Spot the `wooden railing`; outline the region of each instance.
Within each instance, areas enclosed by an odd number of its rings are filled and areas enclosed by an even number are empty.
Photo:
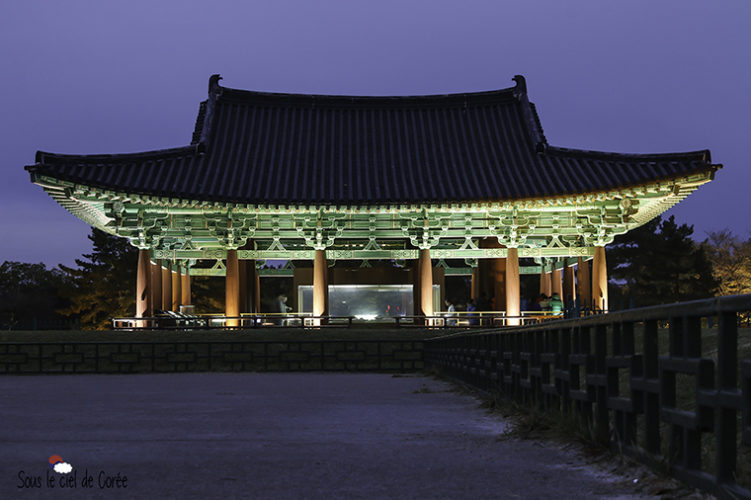
[[[677,478],[726,498],[750,498],[751,472],[751,329],[746,328],[751,307],[751,294],[630,310],[574,320],[553,321],[537,325],[502,329],[474,334],[454,334],[425,341],[425,363],[450,376],[502,397],[568,417],[616,449],[635,456],[650,464],[664,464]]]
[[[218,313],[198,315],[190,315],[167,311],[162,315],[146,317],[119,317],[110,319],[114,330],[189,329],[240,329],[266,327],[349,327],[359,325],[391,323],[396,327],[463,329],[474,328],[490,328],[510,325],[513,320],[522,325],[534,324],[555,319],[562,319],[564,314],[547,311],[524,311],[518,316],[507,316],[504,311],[459,311],[450,313],[442,312],[431,316],[413,315],[379,317],[337,316],[332,315],[315,317],[310,313],[244,313],[238,316],[227,316]]]

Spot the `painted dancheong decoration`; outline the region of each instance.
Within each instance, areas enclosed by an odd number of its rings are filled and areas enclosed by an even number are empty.
[[[219,85],[220,75],[210,77],[208,99],[201,103],[191,143],[183,147],[129,154],[69,155],[37,152],[35,164],[26,167],[32,179],[65,208],[92,226],[125,238],[140,249],[137,315],[148,315],[161,306],[167,310],[190,301],[190,275],[226,275],[228,316],[258,311],[258,300],[239,297],[257,292],[257,285],[239,291],[240,283],[258,281],[257,264],[269,259],[314,261],[314,315],[327,314],[326,270],[337,260],[417,260],[416,289],[429,287],[433,259],[439,261],[447,274],[473,274],[473,290],[494,286],[478,270],[478,262],[490,258],[503,275],[506,315],[519,314],[519,274],[541,273],[541,290],[558,288],[564,269],[577,266],[580,296],[595,309],[608,310],[604,247],[620,235],[656,217],[714,178],[721,165],[712,163],[709,150],[664,154],[619,154],[549,146],[523,76],[514,77],[515,87],[493,91],[444,95],[379,97],[282,94],[231,89]],[[416,314],[433,315],[433,303],[416,299]],[[155,296],[167,286],[171,287],[171,301]],[[194,266],[200,259],[217,261],[212,268]],[[535,265],[519,266],[519,259],[533,259]],[[464,261],[460,268],[446,266],[446,261]]]

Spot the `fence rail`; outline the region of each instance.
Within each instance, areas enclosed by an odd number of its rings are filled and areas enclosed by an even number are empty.
[[[226,316],[222,314],[189,315],[172,311],[166,311],[161,315],[146,317],[120,317],[110,318],[113,330],[154,330],[175,329],[179,330],[206,329],[226,329],[231,330],[276,327],[299,327],[304,328],[337,327],[350,328],[354,325],[375,324],[392,324],[396,327],[437,328],[456,329],[483,328],[505,326],[513,320],[520,324],[533,324],[561,318],[562,314],[545,311],[524,311],[518,316],[507,316],[504,311],[490,311],[439,313],[431,316],[417,315],[389,316],[380,317],[376,316],[366,318],[355,316],[314,316],[310,313],[244,313],[238,316]]]
[[[528,405],[574,417],[584,427],[615,448],[651,464],[665,464],[677,478],[725,498],[751,498],[748,487],[751,482],[751,358],[751,344],[751,333],[739,327],[739,318],[747,318],[751,307],[751,294],[631,310],[574,320],[553,321],[537,325],[442,337],[425,341],[425,363],[479,388]]]

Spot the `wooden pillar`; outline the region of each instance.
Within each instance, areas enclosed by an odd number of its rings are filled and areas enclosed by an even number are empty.
[[[589,266],[590,262],[585,260],[579,256],[577,266],[578,295],[581,307],[585,309],[591,308],[592,304],[591,299],[591,275]]]
[[[139,249],[138,255],[137,268],[136,293],[136,317],[147,317],[152,316],[152,306],[150,298],[150,289],[149,285],[150,277],[150,259],[149,250],[145,249]]]
[[[540,274],[539,287],[539,293],[540,295],[545,294],[547,288],[546,287],[546,275],[544,266],[543,264],[542,269],[542,270]]]
[[[433,303],[433,272],[429,249],[420,249],[419,254],[418,268],[419,276],[420,300],[420,310],[422,315],[431,316],[434,314]]]
[[[505,264],[505,302],[506,316],[519,316],[521,312],[520,307],[521,303],[520,288],[520,274],[517,248],[508,248],[508,252]],[[521,322],[519,318],[512,318],[507,321],[506,325],[519,325]]]
[[[163,264],[161,275],[162,273],[162,310],[171,310],[172,300],[172,290],[171,267],[171,261],[164,259],[166,260],[162,260],[162,266]]]
[[[555,266],[551,272],[552,278],[552,291],[551,296],[556,293],[560,296],[562,304],[564,300],[563,287],[563,281],[562,276],[563,272],[562,269],[555,269]]]
[[[247,313],[258,313],[260,309],[260,282],[255,260],[239,260],[240,289],[240,307],[242,312]],[[244,250],[254,250],[254,244],[252,239],[248,239],[244,245],[239,249]],[[294,300],[294,297],[289,298]]]
[[[251,261],[248,265],[250,288],[252,295],[249,299],[250,305],[251,307],[249,312],[258,313],[260,312],[260,275],[254,261]]]
[[[494,285],[491,297],[493,299],[491,309],[497,311],[502,310],[508,302],[506,297],[506,293],[509,288],[505,282],[508,276],[507,269],[507,258],[498,258],[493,260],[493,277]]]
[[[240,314],[239,291],[239,270],[237,254],[237,250],[227,250],[227,256],[225,265],[226,269],[225,284],[225,317],[236,317]],[[229,327],[235,327],[239,326],[239,319],[232,319],[226,321],[225,325]]]
[[[478,259],[478,275],[477,292],[474,297],[478,302],[478,311],[479,309],[492,310],[499,310],[505,305],[505,267],[506,265],[505,258]],[[478,245],[480,249],[497,249],[504,248],[495,237],[489,237],[479,240]],[[484,306],[479,302],[485,302]]]
[[[191,283],[189,271],[189,267],[184,267],[184,272],[181,276],[181,304],[186,305],[192,305],[191,288]]]
[[[543,294],[549,297],[552,295],[552,273],[545,272],[545,264],[543,263],[542,267],[542,271],[540,277],[540,294]]]
[[[419,256],[418,259],[411,261],[411,271],[413,290],[413,310],[412,312],[413,316],[422,316],[421,305],[421,286],[420,263]]]
[[[162,310],[162,273],[160,261],[158,260],[155,262],[150,262],[150,291],[153,313],[155,314],[157,310]]]
[[[592,277],[592,296],[593,306],[597,311],[608,312],[608,299],[607,274],[605,250],[604,246],[596,246],[593,262]]]
[[[568,299],[571,301],[571,307],[576,303],[576,291],[575,270],[573,266],[567,266],[565,269],[565,278],[564,282],[566,297]]]
[[[313,317],[328,316],[328,267],[325,254],[325,250],[315,250],[313,277]],[[314,319],[314,325],[320,325],[320,319]]]
[[[479,299],[480,295],[480,279],[479,262],[478,265],[472,268],[471,283],[471,299],[475,300]]]
[[[244,313],[249,312],[247,300],[248,296],[247,283],[247,264],[245,260],[238,260],[238,271],[239,293],[239,309],[240,313]]]
[[[181,303],[181,270],[179,264],[175,262],[172,267],[171,275],[172,283],[172,287],[171,310],[178,311]]]

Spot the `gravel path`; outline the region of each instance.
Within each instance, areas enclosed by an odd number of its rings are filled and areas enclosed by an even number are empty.
[[[555,444],[499,438],[507,426],[503,420],[478,408],[477,399],[452,392],[450,384],[419,376],[395,376],[382,374],[280,373],[190,373],[153,375],[0,376],[2,400],[0,434],[0,498],[324,498],[328,499],[445,498],[632,498],[629,480],[605,474],[585,464],[585,460]],[[47,459],[55,453],[74,467],[76,488],[60,487],[61,476],[50,469]],[[117,474],[127,477],[127,488],[117,488]],[[93,479],[90,488],[80,486],[87,475]],[[48,475],[56,485],[48,487]]]

